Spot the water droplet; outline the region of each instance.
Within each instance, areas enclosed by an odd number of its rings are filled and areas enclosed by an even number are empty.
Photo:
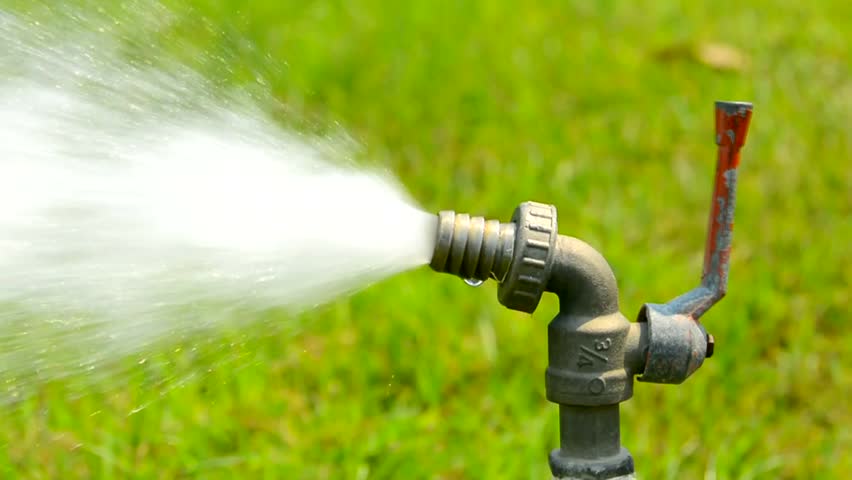
[[[477,279],[469,278],[465,278],[464,281],[466,284],[472,287],[476,287],[481,286],[484,282],[485,281]]]

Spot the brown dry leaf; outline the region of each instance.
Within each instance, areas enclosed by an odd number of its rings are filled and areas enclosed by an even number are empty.
[[[748,68],[750,61],[749,57],[739,49],[730,45],[719,43],[703,43],[697,46],[694,53],[697,61],[705,65],[719,70],[734,71],[742,71]]]

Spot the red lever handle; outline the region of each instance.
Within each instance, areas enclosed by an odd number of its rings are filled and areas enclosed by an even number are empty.
[[[699,317],[726,294],[734,219],[737,168],[740,160],[740,150],[745,142],[752,113],[752,104],[743,102],[715,102],[715,119],[716,141],[718,148],[718,156],[705,250],[705,254],[701,286],[715,293],[706,302],[700,302],[691,313],[693,318]]]
[[[661,383],[680,383],[700,367],[705,358],[712,355],[714,340],[696,320],[726,294],[733,227],[737,173],[741,148],[744,144],[752,112],[752,104],[742,102],[715,102],[716,138],[718,155],[713,194],[710,212],[701,285],[664,304],[645,304],[639,314],[639,321],[648,323],[648,346],[643,373],[639,380]]]
[[[700,286],[674,299],[666,304],[670,312],[687,316],[697,319],[724,296],[727,289],[727,285],[734,219],[737,170],[740,159],[740,150],[745,142],[752,113],[752,104],[745,102],[715,102],[715,126],[718,155],[714,186],[707,233],[703,270]]]

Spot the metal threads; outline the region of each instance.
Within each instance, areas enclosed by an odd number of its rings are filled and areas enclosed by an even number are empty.
[[[441,211],[439,215],[436,243],[430,267],[438,272],[449,273],[468,279],[485,280],[493,278],[501,282],[505,277],[511,263],[514,248],[515,224],[503,224],[495,220],[486,220],[482,217],[471,217],[467,214],[457,214],[452,211]]]

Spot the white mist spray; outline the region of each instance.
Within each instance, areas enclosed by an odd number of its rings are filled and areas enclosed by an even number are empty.
[[[430,261],[436,218],[419,210],[388,175],[356,168],[336,142],[308,140],[279,128],[244,99],[209,92],[206,82],[188,70],[174,67],[168,73],[123,62],[101,35],[96,40],[53,36],[0,13],[0,71],[14,73],[0,80],[0,371],[8,394],[17,395],[23,384],[88,371],[122,355],[138,354],[164,338],[184,339],[228,316],[220,312],[237,307],[243,314],[274,307],[300,310],[398,272]]]

